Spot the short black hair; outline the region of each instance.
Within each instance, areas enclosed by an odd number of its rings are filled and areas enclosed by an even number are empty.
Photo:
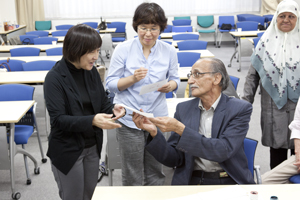
[[[84,24],[79,24],[70,28],[66,35],[64,39],[63,46],[63,57],[70,62],[78,62],[83,55],[101,47],[102,43],[102,42],[101,38],[99,34],[96,30],[89,26]]]
[[[137,32],[137,26],[141,24],[156,24],[160,26],[160,33],[163,32],[167,25],[167,19],[165,15],[164,11],[158,4],[154,3],[142,3],[136,8],[135,13],[133,19],[133,23],[132,25],[135,31]]]

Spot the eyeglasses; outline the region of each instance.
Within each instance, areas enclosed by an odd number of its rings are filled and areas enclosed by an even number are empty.
[[[161,29],[155,28],[148,29],[144,28],[138,28],[140,31],[140,33],[144,34],[148,31],[151,33],[158,33],[160,30]]]
[[[202,72],[204,73],[197,72],[191,73],[191,72],[187,74],[188,80],[192,75],[193,78],[198,79],[200,76],[201,74],[201,76],[205,74],[213,74],[218,72]]]

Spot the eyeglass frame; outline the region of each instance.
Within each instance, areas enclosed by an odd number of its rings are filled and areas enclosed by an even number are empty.
[[[151,34],[156,33],[157,33],[161,30],[158,28],[154,30],[153,31],[154,28],[149,29],[145,28],[142,28],[138,27],[139,30],[143,33],[143,32],[146,33],[149,31]]]
[[[219,72],[201,72],[203,73],[199,72],[195,72],[193,73],[191,72],[187,74],[187,76],[188,80],[191,76],[196,79],[198,79],[200,75],[209,74],[214,74]]]

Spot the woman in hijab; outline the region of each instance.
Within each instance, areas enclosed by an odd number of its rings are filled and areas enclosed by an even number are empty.
[[[290,131],[288,126],[293,120],[295,109],[300,93],[299,81],[300,75],[300,43],[299,20],[299,8],[297,3],[292,0],[284,0],[278,6],[270,25],[259,41],[251,58],[251,64],[246,79],[244,87],[244,96],[241,98],[252,103],[253,103],[258,85],[260,85],[261,95],[261,115],[262,145],[270,147],[270,164],[271,170],[283,161],[287,159],[287,150],[291,148],[291,153],[294,154],[294,149],[293,140],[290,140]]]

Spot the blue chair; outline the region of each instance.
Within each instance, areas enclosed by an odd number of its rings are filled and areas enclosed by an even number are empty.
[[[257,32],[257,37],[261,37],[264,33],[265,32],[259,32],[258,34]]]
[[[199,38],[199,34],[181,33],[183,34],[176,34],[172,36],[172,37],[174,41],[177,40],[198,40]]]
[[[24,44],[33,44],[33,40],[34,38],[38,38],[40,36],[36,35],[20,35],[19,38],[20,36],[20,41]]]
[[[235,25],[234,16],[219,16],[219,19],[218,30],[216,38],[218,38],[219,37],[219,41],[218,39],[216,47],[220,48],[221,46],[222,37],[223,33],[227,33],[231,31],[235,31]],[[231,29],[230,30],[224,29],[222,29],[222,25],[224,24],[229,24],[231,25]],[[220,38],[219,36],[218,35],[221,34]]]
[[[169,41],[162,40],[162,41],[167,43],[171,45],[173,44],[171,43],[173,42]]]
[[[292,183],[296,184],[300,184],[300,174],[296,174],[298,175],[294,175],[289,178],[289,181]]]
[[[122,42],[126,40],[126,23],[124,22],[110,22],[112,23],[107,23],[107,28],[116,28],[116,32],[112,33],[111,32],[112,37],[112,41],[115,42]]]
[[[15,60],[9,59],[8,62],[6,58],[5,60],[0,60],[0,64],[5,63],[7,63],[9,66],[11,71],[23,71],[22,63],[25,63],[25,61],[19,60]],[[9,70],[8,68],[7,70]]]
[[[49,33],[48,31],[31,31],[24,33],[27,35],[38,35],[40,37],[48,37]]]
[[[257,179],[257,183],[259,184],[263,184],[262,183],[260,172],[260,167],[256,165],[254,167],[254,161],[256,149],[258,142],[258,141],[249,138],[245,138],[244,141],[244,149],[247,159],[248,163],[248,167],[251,172],[254,178],[254,171]]]
[[[193,32],[193,30],[192,26],[173,26],[172,28],[172,32]]]
[[[184,16],[176,17],[175,15],[174,20],[178,20],[185,19],[190,20],[191,19],[190,16]]]
[[[81,24],[85,24],[95,29],[98,27],[98,22],[85,22]]]
[[[229,75],[229,76],[231,80],[234,85],[235,91],[237,88],[238,83],[240,79],[240,78],[233,76]]]
[[[246,18],[249,17],[256,16],[258,15],[250,14],[238,14],[237,17],[237,21],[246,21]]]
[[[56,47],[54,48],[46,49],[46,55],[49,56],[56,56],[63,55],[63,47]]]
[[[260,39],[260,37],[256,37],[258,38],[253,38],[254,49],[257,45],[258,43],[258,42]]]
[[[258,22],[250,21],[245,21],[241,22],[237,22],[236,25],[237,28],[242,28],[242,31],[257,31],[258,27],[259,22],[258,24]]]
[[[67,34],[68,30],[60,30],[52,32],[52,36],[54,37],[65,36]]]
[[[207,41],[195,40],[187,40],[185,41],[177,42],[177,44],[179,51],[186,50],[203,50],[207,49],[207,43],[208,43]]]
[[[51,28],[51,21],[35,21],[35,29],[38,30],[50,30]]]
[[[15,123],[15,133],[14,140],[17,145],[22,145],[22,148],[25,149],[25,144],[27,144],[29,137],[35,132],[37,133],[37,137],[39,145],[43,163],[48,162],[44,155],[41,143],[38,127],[36,123],[36,114],[35,116],[36,102],[16,125]],[[0,95],[0,101],[14,101],[29,100],[33,100],[34,87],[28,85],[18,84],[5,84],[0,86],[0,94],[6,94],[4,95]],[[36,160],[29,154],[24,154],[24,160],[27,178],[27,185],[31,184],[28,168],[27,160],[27,156],[34,162],[35,166],[34,173],[39,175],[39,169]],[[18,151],[22,153],[21,149],[16,151]]]
[[[45,71],[49,70],[55,65],[56,61],[48,60],[40,60],[38,61],[33,61],[25,63],[22,63],[23,69],[25,71]]]
[[[265,26],[265,17],[259,16],[247,16],[249,17],[245,17],[245,21],[251,21],[258,22],[260,25]]]
[[[191,20],[189,19],[179,19],[177,20],[173,20],[172,22],[173,26],[191,26]]]
[[[213,33],[214,35],[214,44],[216,44],[216,36],[215,29],[212,29],[211,27],[214,23],[214,17],[213,15],[210,15],[206,16],[197,16],[197,24],[202,28],[197,30],[201,34]]]
[[[58,25],[56,26],[56,30],[68,30],[75,25],[64,24],[66,25]]]
[[[52,44],[52,41],[56,41],[57,43],[58,39],[59,38],[51,37],[41,37],[39,38],[34,38],[33,41],[34,41],[34,45],[47,44]]]
[[[200,55],[201,55],[200,53],[190,52],[177,52],[178,60],[179,65],[180,63],[180,67],[189,67],[193,66],[194,63],[199,59],[200,59]]]
[[[11,49],[10,50],[11,57],[22,56],[39,56],[40,52],[40,49],[39,48],[31,47],[19,47]]]
[[[174,26],[170,25],[167,25],[167,26],[164,30],[163,32],[166,33],[172,32],[172,27]]]

